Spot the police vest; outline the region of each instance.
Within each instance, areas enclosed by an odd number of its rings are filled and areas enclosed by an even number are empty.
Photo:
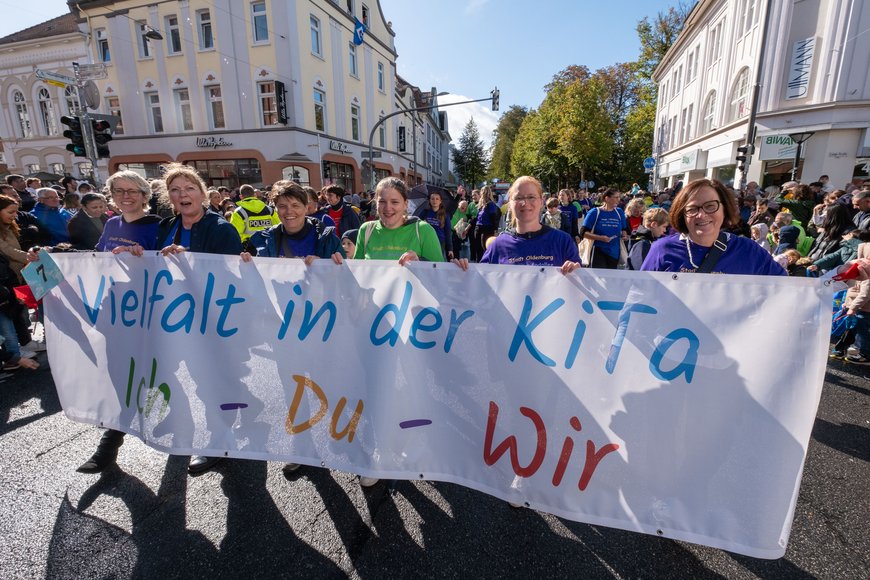
[[[266,206],[257,213],[249,214],[244,207],[240,206],[235,210],[243,219],[245,226],[245,230],[241,236],[243,241],[248,240],[255,232],[268,229],[274,225],[272,218],[275,212],[272,208]]]

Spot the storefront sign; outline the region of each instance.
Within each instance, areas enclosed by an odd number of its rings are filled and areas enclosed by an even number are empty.
[[[329,149],[335,151],[345,154],[350,154],[351,152],[350,147],[343,143],[337,141],[331,140],[329,143]]]
[[[210,148],[214,149],[218,147],[227,147],[232,146],[232,142],[225,141],[222,137],[196,137],[196,146],[202,148]]]
[[[762,137],[759,158],[761,160],[794,160],[796,149],[796,143],[787,135],[771,135]],[[804,157],[806,148],[802,148],[802,157]]]
[[[786,93],[786,99],[789,100],[803,98],[807,96],[814,56],[814,52],[816,43],[814,37],[794,42],[790,65],[788,71],[788,77]]]
[[[275,88],[277,112],[279,124],[287,125],[288,120],[285,85],[282,81],[275,81]]]
[[[676,171],[681,172],[698,169],[699,150],[697,149],[682,154]]]

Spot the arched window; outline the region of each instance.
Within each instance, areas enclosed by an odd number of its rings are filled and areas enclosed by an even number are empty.
[[[76,86],[69,85],[65,88],[64,95],[66,106],[66,110],[69,115],[74,115],[75,113],[80,107]]]
[[[701,126],[701,133],[704,134],[711,132],[716,127],[715,118],[715,113],[717,102],[717,96],[715,91],[711,91],[707,97],[703,108]]]
[[[32,129],[25,99],[23,94],[19,91],[15,91],[13,95],[13,100],[15,106],[19,127],[21,137],[26,138],[32,137]]]
[[[57,124],[54,113],[50,95],[47,89],[43,88],[38,91],[38,103],[41,120],[47,135],[53,136],[58,134]]]
[[[739,73],[732,87],[729,108],[729,121],[733,121],[744,117],[749,114],[749,68],[744,68]]]

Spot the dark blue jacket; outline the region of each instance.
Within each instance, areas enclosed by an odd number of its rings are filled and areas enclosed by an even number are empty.
[[[189,251],[207,253],[229,255],[239,255],[243,250],[239,234],[235,227],[221,217],[207,211],[204,216],[192,226]],[[159,224],[155,248],[162,248],[166,246],[165,242],[168,236],[173,233],[176,223],[180,224],[180,216],[174,216],[162,220]]]
[[[29,212],[36,218],[46,231],[50,232],[51,238],[48,244],[55,245],[61,243],[70,241],[69,235],[67,229],[67,224],[73,215],[61,208],[56,208],[37,202],[33,209]]]
[[[326,226],[318,219],[310,216],[306,218],[308,225],[314,229],[314,233],[317,237],[315,244],[315,255],[320,258],[329,258],[338,251],[342,257],[346,257],[340,241],[335,232],[335,228],[331,226]],[[279,224],[268,229],[256,232],[252,235],[250,243],[256,250],[255,255],[259,257],[279,257],[278,241],[283,233],[283,225]]]

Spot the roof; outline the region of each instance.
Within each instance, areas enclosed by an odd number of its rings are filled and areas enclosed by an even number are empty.
[[[71,13],[67,13],[60,16],[25,29],[21,31],[11,34],[0,39],[0,45],[20,42],[73,33],[75,33],[79,31],[76,21],[76,16]]]

